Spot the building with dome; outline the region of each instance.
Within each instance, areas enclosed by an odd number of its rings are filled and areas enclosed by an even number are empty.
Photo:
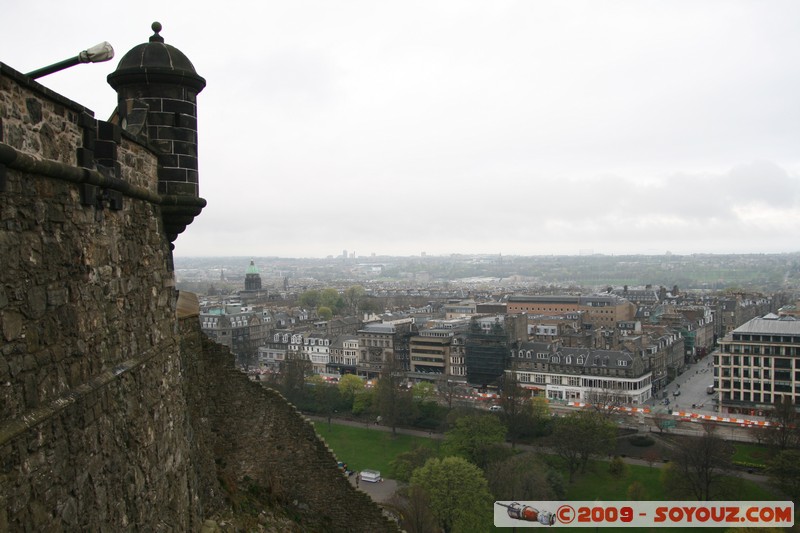
[[[260,274],[258,269],[255,265],[253,260],[251,260],[246,272],[245,277],[245,291],[260,291],[262,287],[261,279]]]
[[[243,302],[251,302],[268,297],[268,292],[262,289],[262,282],[259,270],[258,269],[253,260],[251,260],[245,274],[244,290],[240,291],[239,295]]]

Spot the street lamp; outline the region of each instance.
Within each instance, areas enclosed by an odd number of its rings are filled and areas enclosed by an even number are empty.
[[[81,52],[76,56],[36,70],[25,75],[31,78],[36,79],[82,63],[94,63],[108,61],[114,57],[114,51],[110,43],[105,41]]]

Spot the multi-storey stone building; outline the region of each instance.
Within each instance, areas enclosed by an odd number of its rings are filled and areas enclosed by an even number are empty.
[[[646,286],[643,288],[631,288],[626,285],[622,288],[613,290],[611,293],[627,300],[639,306],[652,307],[658,304],[660,300],[658,291],[653,289],[651,285]]]
[[[449,373],[449,379],[454,382],[462,383],[466,383],[467,370],[466,361],[466,346],[467,332],[459,332],[454,335],[451,344],[450,350]]]
[[[715,332],[718,338],[723,337],[739,326],[752,319],[766,314],[773,311],[772,307],[772,300],[759,294],[755,294],[737,293],[729,296],[719,298],[716,302],[714,313]]]
[[[311,362],[311,369],[314,374],[320,374],[327,373],[328,364],[330,363],[330,339],[325,335],[317,333],[308,333],[303,340],[303,358]]]
[[[416,381],[435,381],[443,377],[450,378],[455,367],[457,376],[463,376],[463,344],[459,346],[456,340],[458,333],[465,333],[470,322],[468,318],[456,318],[441,320],[432,320],[428,322],[427,327],[421,329],[418,335],[410,337],[409,350],[410,361],[409,378]]]
[[[693,363],[699,358],[704,356],[713,349],[714,341],[714,325],[711,311],[708,307],[700,306],[668,306],[659,318],[659,323],[670,327],[680,332],[684,340],[684,353],[686,363]]]
[[[684,340],[680,333],[666,326],[644,325],[642,330],[646,335],[646,346],[644,354],[653,372],[653,383],[656,391],[661,389],[683,372],[686,366]]]
[[[359,339],[357,335],[342,334],[338,336],[331,342],[330,349],[330,360],[327,367],[327,372],[331,374],[356,374],[358,361],[359,349]]]
[[[585,311],[584,322],[597,327],[614,327],[618,321],[634,320],[637,306],[623,298],[612,294],[599,294],[588,296],[518,295],[508,297],[507,314],[548,314],[553,315],[579,311]]]
[[[366,325],[358,331],[359,347],[359,359],[357,367],[357,374],[367,379],[377,378],[387,364],[395,365],[396,370],[408,371],[409,345],[409,340],[414,332],[414,319],[402,319],[391,322],[371,323]]]
[[[223,305],[208,309],[200,314],[201,330],[213,341],[229,348],[236,357],[237,363],[241,366],[252,366],[258,357],[258,348],[264,344],[266,330],[262,316],[260,311],[255,311],[234,303],[234,305]]]
[[[714,355],[715,371],[715,385],[718,395],[718,409],[723,413],[762,414],[776,402],[788,400],[796,404],[800,395],[800,321],[789,316],[781,317],[770,314],[760,318],[754,318],[736,328],[719,341],[719,351]]]
[[[282,334],[275,334],[276,339],[258,348],[258,365],[260,369],[272,372],[279,372],[283,363],[285,362],[288,350],[288,338],[282,343]]]
[[[448,374],[448,366],[453,332],[448,330],[426,329],[410,339],[410,364],[409,377],[416,380],[433,381]]]
[[[605,405],[644,405],[652,396],[652,374],[643,358],[639,355],[624,351],[613,351],[578,348],[565,348],[556,343],[531,342],[522,344],[519,348],[510,352],[510,372],[515,373],[517,381],[535,395],[558,401],[571,401],[596,403],[601,399]]]
[[[476,314],[476,302],[473,300],[463,300],[456,302],[447,302],[444,306],[445,319],[450,319],[468,317]]]

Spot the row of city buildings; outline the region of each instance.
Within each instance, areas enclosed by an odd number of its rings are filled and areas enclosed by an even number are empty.
[[[800,366],[796,377],[781,361],[770,367],[764,366],[771,354],[789,347],[769,348],[757,358],[743,351],[737,327],[771,312],[777,304],[769,297],[735,294],[715,298],[682,294],[678,289],[621,287],[590,295],[507,295],[485,303],[471,299],[428,303],[424,307],[395,310],[389,313],[318,320],[313,310],[268,307],[249,299],[245,305],[233,299],[203,302],[200,320],[203,331],[215,341],[230,347],[240,365],[255,372],[279,372],[287,360],[303,360],[312,373],[333,377],[349,373],[373,380],[386,370],[403,373],[410,383],[422,381],[487,389],[498,388],[511,378],[535,395],[558,401],[602,402],[630,405],[643,405],[686,369],[686,365],[710,355],[719,339],[722,352],[714,355],[721,410],[763,409],[776,399],[776,393],[795,393],[795,379],[800,393]],[[246,291],[258,291],[257,272],[251,264]],[[787,329],[794,319],[786,314],[771,321]],[[756,393],[755,382],[779,378],[769,391],[761,383]],[[788,335],[789,343],[799,340],[789,352],[796,356],[800,340]]]

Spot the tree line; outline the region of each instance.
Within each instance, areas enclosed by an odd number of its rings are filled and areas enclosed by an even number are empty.
[[[345,375],[334,385],[317,376],[308,377],[309,361],[288,361],[276,385],[299,409],[326,417],[344,416],[391,427],[394,434],[398,427],[414,427],[444,433],[439,453],[429,447],[420,447],[397,457],[392,463],[392,477],[408,484],[392,503],[402,518],[402,527],[410,533],[434,531],[457,532],[486,531],[491,524],[485,510],[498,500],[556,500],[564,498],[567,487],[586,472],[592,458],[611,458],[617,446],[618,432],[611,410],[583,410],[553,417],[545,400],[533,398],[510,376],[504,379],[497,413],[460,403],[456,399],[462,392],[452,382],[420,383],[407,387],[402,373],[389,362],[371,388],[358,376]],[[661,482],[669,498],[693,500],[739,499],[733,445],[720,436],[717,425],[704,422],[701,437],[671,437],[670,462],[661,469]],[[800,424],[794,404],[781,401],[770,415],[772,426],[755,431],[771,451],[767,472],[774,486],[796,502],[800,492]],[[627,467],[618,456],[608,463],[609,472],[620,477]],[[645,499],[646,489],[634,483],[627,489],[630,499]],[[522,444],[535,444],[541,452],[519,450]],[[650,454],[650,465],[657,460]]]

